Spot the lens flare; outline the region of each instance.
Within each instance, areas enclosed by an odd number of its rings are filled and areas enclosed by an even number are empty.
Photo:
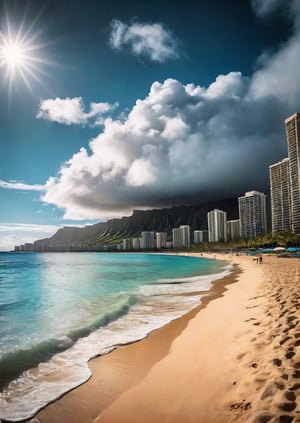
[[[45,49],[45,44],[38,41],[42,31],[34,31],[35,21],[26,28],[24,20],[17,26],[13,25],[7,15],[4,24],[4,30],[0,32],[0,71],[2,68],[4,75],[4,79],[7,84],[10,96],[14,86],[18,81],[22,81],[31,92],[33,80],[43,85],[41,75],[47,75],[43,69],[43,66],[50,63],[43,58],[43,54]]]

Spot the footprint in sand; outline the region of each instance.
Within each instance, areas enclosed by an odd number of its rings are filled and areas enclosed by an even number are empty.
[[[300,369],[300,361],[296,362],[293,364],[293,366],[295,369]]]
[[[246,353],[241,353],[237,355],[237,359],[240,360],[248,353],[244,352]]]
[[[295,352],[291,351],[289,351],[289,352],[285,354],[285,357],[288,359],[290,359],[294,357],[295,356]]]
[[[277,366],[281,366],[282,362],[283,361],[277,358],[274,358],[272,361],[273,364]]]
[[[294,392],[289,390],[285,392],[284,395],[287,400],[293,402],[295,402],[296,398],[296,396]]]
[[[289,340],[293,338],[291,336],[287,336],[283,338],[279,343],[281,345],[282,345],[288,341]]]
[[[299,389],[300,389],[300,383],[296,383],[288,389],[291,391],[295,391]]]
[[[244,399],[243,402],[239,402],[231,404],[230,406],[230,410],[247,410],[251,408],[252,407],[251,402],[246,402]]]
[[[296,408],[297,404],[294,402],[285,402],[278,405],[279,410],[280,409],[284,411],[285,411],[289,412],[294,410]]]
[[[293,422],[294,417],[292,416],[286,415],[282,415],[280,416],[279,417],[279,422],[282,423],[289,423]]]
[[[300,377],[300,371],[299,370],[295,370],[293,374],[292,373],[292,377],[297,378],[295,379],[299,379]]]
[[[287,321],[288,323],[294,321],[292,320],[298,319],[296,318],[298,317],[291,315],[287,317]]]
[[[267,423],[274,418],[274,415],[268,414],[262,414],[264,415],[257,416],[254,421],[254,423]]]

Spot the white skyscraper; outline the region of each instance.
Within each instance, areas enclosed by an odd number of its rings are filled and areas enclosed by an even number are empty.
[[[296,113],[285,120],[288,149],[288,158],[281,161],[270,166],[271,200],[272,228],[273,233],[277,233],[281,231],[291,230],[296,234],[300,233],[300,113]]]
[[[126,239],[124,239],[123,242],[123,250],[131,250],[132,248],[132,239],[130,238]]]
[[[140,249],[140,238],[133,238],[132,241],[132,248],[136,250]]]
[[[228,220],[227,223],[227,236],[229,240],[237,240],[240,236],[240,220],[238,219],[236,220]]]
[[[239,208],[240,225],[241,235],[242,238],[254,238],[261,235],[265,234],[267,231],[267,220],[266,199],[266,195],[257,191],[249,191],[251,192],[246,192],[244,196],[238,198]]]
[[[290,173],[289,168],[289,159],[287,158],[279,162],[269,166],[270,176],[271,209],[272,223],[272,231],[274,234],[282,231],[291,230],[292,228],[292,218],[291,195]]]
[[[290,180],[291,205],[292,219],[292,226],[293,232],[297,234],[300,233],[300,113],[296,113],[285,120],[288,149]]]
[[[207,214],[208,222],[208,236],[209,242],[227,242],[227,212],[218,209],[214,209]]]
[[[153,249],[155,245],[154,240],[154,232],[146,231],[145,231],[141,233],[141,248],[144,249]]]
[[[156,235],[156,248],[160,249],[162,248],[166,248],[167,237],[167,233],[165,232],[157,232]]]
[[[190,226],[188,225],[181,225],[179,229],[180,229],[180,235],[181,243],[181,247],[185,248],[189,248],[190,246]]]
[[[190,226],[188,225],[182,225],[178,228],[174,228],[172,229],[173,241],[173,248],[189,248],[190,246]]]
[[[173,228],[172,231],[172,236],[173,248],[181,248],[181,244],[180,229],[178,228]]]
[[[195,230],[194,233],[194,244],[198,244],[203,243],[208,241],[208,231],[206,230]]]

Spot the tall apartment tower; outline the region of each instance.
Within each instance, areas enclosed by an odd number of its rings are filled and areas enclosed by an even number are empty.
[[[194,244],[198,244],[203,243],[208,241],[208,231],[206,230],[195,230],[193,234],[194,242]]]
[[[227,236],[229,240],[236,240],[240,238],[240,220],[238,219],[236,220],[228,220],[227,223]]]
[[[279,162],[269,166],[270,178],[271,209],[272,223],[272,232],[275,233],[292,229],[292,218],[291,195],[290,172],[290,163],[288,157]]]
[[[156,248],[160,249],[162,248],[166,248],[167,238],[167,233],[165,232],[157,232],[156,235]]]
[[[209,242],[227,242],[227,213],[224,211],[217,209],[215,209],[207,213],[208,223],[208,238]]]
[[[154,238],[154,232],[150,231],[143,231],[141,234],[141,248],[144,249],[152,249],[155,247]]]
[[[285,120],[288,148],[290,179],[291,201],[292,223],[292,229],[294,233],[300,233],[300,166],[300,113],[296,113]]]
[[[239,209],[240,227],[241,238],[254,238],[261,235],[265,234],[267,231],[267,210],[266,195],[257,191],[249,191],[251,192],[246,192],[244,196],[238,198]]]
[[[173,248],[179,248],[181,247],[181,243],[180,230],[179,228],[173,228],[172,231],[172,238]]]
[[[181,246],[185,248],[189,248],[190,246],[190,226],[188,225],[182,225],[179,227],[180,231]]]
[[[188,225],[182,225],[178,228],[174,228],[172,229],[173,243],[173,248],[189,248],[190,246],[190,226]]]

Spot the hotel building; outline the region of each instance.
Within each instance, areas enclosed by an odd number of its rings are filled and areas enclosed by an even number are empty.
[[[181,243],[183,248],[189,248],[190,246],[190,226],[188,225],[182,225],[178,228],[180,229],[180,233]]]
[[[238,219],[236,220],[231,220],[227,221],[227,234],[228,240],[236,240],[240,238],[240,220]]]
[[[173,243],[173,248],[189,248],[190,246],[190,226],[188,225],[182,225],[178,228],[174,228],[172,229]]]
[[[206,242],[208,242],[208,231],[206,230],[195,230],[193,234],[193,236],[194,244],[198,244]]]
[[[132,239],[130,238],[126,239],[124,239],[123,242],[123,250],[131,250],[133,248],[132,243]]]
[[[141,242],[140,238],[133,238],[132,241],[132,247],[135,251],[136,250],[140,249],[140,244],[141,244],[140,240]]]
[[[274,164],[269,167],[270,174],[271,196],[272,233],[275,233],[291,229],[296,234],[300,233],[300,113],[296,113],[286,119],[285,122],[288,150],[288,158]]]
[[[271,209],[272,225],[272,232],[275,233],[292,229],[292,219],[291,196],[290,174],[289,167],[289,159],[287,158],[279,162],[269,166],[270,178]]]
[[[267,210],[266,195],[257,191],[249,191],[244,194],[246,195],[238,198],[240,227],[240,233],[242,238],[254,238],[261,235],[265,234],[267,231]]]
[[[166,248],[167,238],[167,233],[165,232],[157,232],[156,235],[156,247],[157,249]]]
[[[208,225],[208,238],[209,242],[227,242],[227,213],[224,211],[217,209],[215,209],[207,213]]]
[[[292,222],[292,228],[293,232],[297,234],[300,233],[300,178],[299,180],[300,172],[300,113],[296,113],[285,120],[285,121],[288,149],[289,166],[290,180],[291,204]]]
[[[141,248],[144,249],[152,249],[155,247],[154,238],[154,232],[150,231],[143,231],[141,234]]]
[[[181,243],[180,230],[179,228],[173,228],[172,231],[172,238],[173,248],[179,248],[181,247]]]

